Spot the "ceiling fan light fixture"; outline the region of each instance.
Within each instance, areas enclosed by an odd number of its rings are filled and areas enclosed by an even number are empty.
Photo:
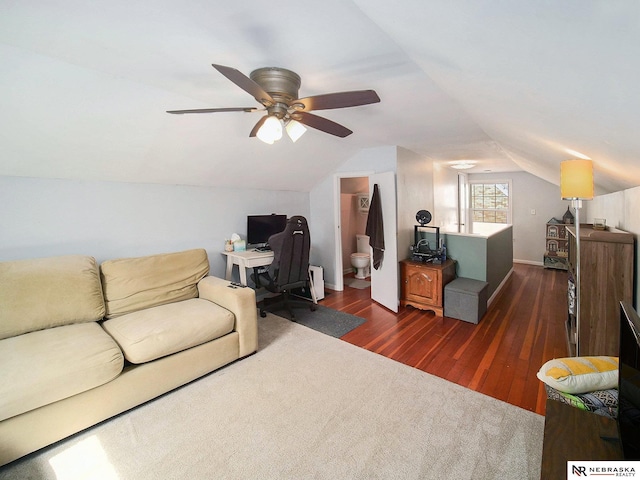
[[[285,127],[288,135],[294,143],[308,130],[304,125],[299,122],[295,120],[291,119],[287,123]]]
[[[273,116],[269,116],[265,121],[256,134],[257,137],[262,141],[268,144],[272,144],[276,141],[282,139],[282,125],[280,121],[277,117]]]
[[[461,161],[455,161],[450,163],[450,166],[455,169],[459,170],[463,170],[472,168],[476,166],[476,161],[463,160]]]

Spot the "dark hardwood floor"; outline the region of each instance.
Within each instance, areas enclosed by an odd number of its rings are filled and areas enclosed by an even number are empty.
[[[564,323],[566,316],[566,272],[522,264],[515,264],[513,273],[478,325],[445,317],[438,317],[432,312],[402,306],[397,315],[370,299],[370,289],[358,289],[347,287],[341,292],[330,290],[320,303],[325,306],[365,318],[365,323],[343,336],[342,340],[474,390],[544,416],[546,396],[543,385],[536,377],[536,373],[544,362],[555,357],[567,356]]]

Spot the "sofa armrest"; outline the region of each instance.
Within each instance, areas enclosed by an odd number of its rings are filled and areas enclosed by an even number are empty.
[[[198,290],[200,298],[208,300],[221,306],[232,312],[235,317],[235,330],[240,334],[240,349],[239,356],[243,357],[257,351],[257,346],[258,338],[256,297],[253,289],[246,287],[239,287],[231,288],[229,281],[213,276],[207,276],[198,282]]]

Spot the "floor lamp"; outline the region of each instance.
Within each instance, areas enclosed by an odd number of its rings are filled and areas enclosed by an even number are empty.
[[[582,200],[589,200],[593,199],[594,184],[593,181],[593,165],[591,160],[574,159],[561,162],[561,176],[560,183],[562,200],[571,200],[571,205],[575,211],[576,243],[576,307],[575,311],[576,315],[576,356],[579,355],[580,349],[580,259],[580,217],[579,213],[582,206]]]

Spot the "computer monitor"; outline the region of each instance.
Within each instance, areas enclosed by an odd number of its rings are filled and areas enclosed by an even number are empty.
[[[282,214],[271,214],[267,215],[249,215],[247,218],[247,243],[252,246],[257,247],[267,246],[269,237],[284,230],[286,226],[287,216]]]

